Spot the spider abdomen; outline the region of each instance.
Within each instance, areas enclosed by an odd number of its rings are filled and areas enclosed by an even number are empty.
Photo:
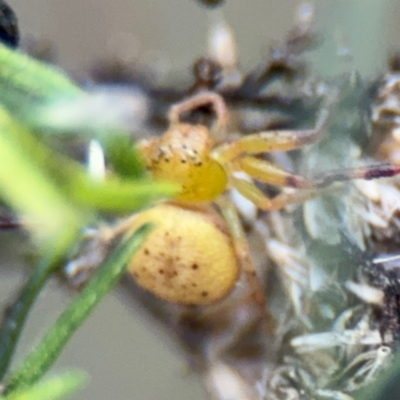
[[[224,298],[233,288],[238,276],[239,268],[235,253],[229,236],[221,229],[224,225],[220,220],[219,216],[196,209],[186,209],[173,204],[160,204],[141,213],[133,220],[132,231],[144,223],[150,222],[154,223],[154,228],[145,241],[140,251],[136,253],[129,265],[128,270],[131,275],[140,286],[162,299],[175,303],[190,305],[206,305]]]

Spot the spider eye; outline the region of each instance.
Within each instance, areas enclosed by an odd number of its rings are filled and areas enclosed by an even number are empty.
[[[14,12],[7,3],[2,0],[0,0],[0,41],[6,45],[13,48],[17,47],[19,40],[19,31],[18,27],[17,18]]]

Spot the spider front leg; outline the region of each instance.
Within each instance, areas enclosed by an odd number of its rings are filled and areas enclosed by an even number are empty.
[[[389,178],[400,174],[400,165],[386,163],[356,167],[330,170],[320,173],[314,179],[308,179],[300,175],[294,174],[272,164],[267,161],[253,157],[247,156],[236,159],[229,163],[229,168],[233,171],[243,171],[253,178],[262,182],[277,186],[294,188],[299,189],[320,189],[328,186],[335,182],[339,182],[359,179],[366,180],[370,180],[382,178]]]
[[[391,164],[381,164],[327,171],[312,179],[308,179],[300,175],[293,174],[266,161],[246,154],[257,154],[276,150],[285,151],[297,149],[316,140],[327,119],[327,111],[323,109],[315,129],[292,131],[270,131],[246,136],[236,141],[218,146],[212,151],[212,157],[222,164],[228,172],[231,185],[258,207],[264,210],[280,209],[290,204],[303,202],[317,195],[321,188],[325,188],[335,182],[346,181],[360,179],[368,180],[386,177],[391,177],[400,174],[400,166]],[[283,192],[271,200],[251,182],[234,176],[234,172],[246,172],[250,178],[269,184],[303,190],[288,194]]]
[[[370,180],[382,178],[389,178],[400,174],[400,165],[386,163],[379,164],[343,169],[333,170],[321,173],[319,177],[315,178],[314,182],[314,186],[320,188],[326,187],[335,182],[336,182],[360,179],[365,180]]]
[[[249,174],[250,177],[266,183],[278,186],[302,189],[292,193],[282,193],[271,199],[266,196],[254,183],[238,177],[232,176],[230,180],[231,185],[240,193],[255,204],[259,208],[263,210],[279,210],[290,204],[302,203],[314,197],[319,194],[321,189],[325,188],[335,182],[354,180],[359,179],[368,180],[394,176],[400,174],[400,166],[389,164],[382,164],[344,169],[331,170],[323,173],[318,177],[312,180],[309,180],[299,175],[293,174],[271,164],[266,161],[250,157],[244,157],[244,158],[232,163],[232,171],[243,171]]]
[[[274,185],[282,187],[287,187],[299,189],[313,189],[316,187],[315,182],[303,177],[304,176],[294,174],[270,163],[270,162],[250,156],[244,156],[246,157],[241,157],[229,163],[229,169],[233,172],[245,172],[252,178],[268,184]]]
[[[235,141],[230,143],[225,143],[215,148],[212,153],[213,157],[222,164],[230,162],[243,154],[257,154],[274,151],[289,151],[299,149],[308,144],[315,142],[319,137],[328,118],[329,113],[327,109],[323,109],[320,114],[314,129],[296,130],[272,130],[246,135]]]
[[[205,106],[211,105],[214,109],[216,120],[213,130],[217,133],[216,137],[225,135],[229,117],[229,113],[224,100],[219,94],[208,91],[204,91],[198,93],[193,96],[178,103],[172,106],[169,112],[168,117],[171,125],[180,123],[181,115],[186,112],[192,111]]]
[[[302,203],[318,195],[319,191],[317,190],[303,190],[292,193],[281,193],[273,198],[269,198],[259,189],[253,183],[241,178],[236,177],[232,177],[230,181],[232,185],[236,190],[260,209],[266,211],[275,210],[279,210],[290,204]]]
[[[300,148],[305,144],[315,142],[327,118],[327,114],[324,110],[321,114],[315,129],[292,131],[270,131],[246,136],[234,142],[218,146],[213,152],[212,156],[225,167],[230,178],[230,184],[259,208],[265,210],[283,209],[287,204],[301,203],[317,195],[320,186],[314,181],[292,173],[274,165],[269,162],[252,156],[242,155],[247,153],[254,154],[276,150],[286,151]],[[271,200],[259,189],[253,183],[235,176],[234,172],[246,172],[250,178],[258,180],[265,183],[282,187],[287,187],[304,190],[288,194],[282,193]],[[327,176],[326,180],[331,178]]]

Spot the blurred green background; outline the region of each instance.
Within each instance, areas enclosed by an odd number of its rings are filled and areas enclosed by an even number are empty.
[[[207,54],[207,27],[211,13],[193,0],[83,0],[37,0],[29,2],[25,0],[9,0],[19,17],[22,36],[33,36],[49,40],[54,44],[59,64],[76,73],[92,64],[97,59],[107,54],[116,54],[132,61],[139,59],[158,63],[167,71],[173,71],[172,76],[188,76],[194,58]],[[85,390],[76,394],[75,399],[131,399],[156,400],[179,399],[207,399],[206,395],[197,378],[191,375],[174,347],[163,334],[138,310],[130,299],[114,292],[99,307],[74,337],[55,368],[79,367],[89,372],[92,380]],[[319,26],[329,28],[330,32],[338,32],[337,23],[347,24],[343,36],[327,35],[332,40],[354,40],[353,44],[361,53],[355,52],[356,64],[374,70],[385,63],[385,54],[399,37],[395,24],[400,2],[374,2],[384,6],[385,23],[380,19],[367,20],[366,15],[381,19],[381,14],[368,11],[368,5],[375,7],[371,0],[325,0],[320,3]],[[224,13],[235,32],[239,48],[240,63],[245,68],[251,67],[266,56],[271,42],[282,37],[289,30],[298,0],[227,0]],[[52,322],[69,299],[68,293],[58,282],[52,282],[42,296],[30,318],[18,354],[24,354]],[[18,235],[0,232],[1,250],[0,305],[3,307],[24,278],[23,251],[16,254],[12,243],[21,239]],[[322,65],[324,54],[322,50],[318,57]],[[350,17],[346,12],[350,3],[352,8]],[[377,31],[380,39],[374,43]],[[371,60],[377,60],[376,66]]]

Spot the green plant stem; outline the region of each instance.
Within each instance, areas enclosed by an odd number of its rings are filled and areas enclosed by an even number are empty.
[[[132,256],[140,247],[143,240],[151,228],[151,225],[145,225],[140,228],[129,238],[120,243],[118,247],[99,269],[85,288],[71,303],[68,307],[61,315],[42,340],[35,348],[25,359],[19,367],[6,378],[6,393],[17,390],[34,383],[43,376],[58,357],[65,345],[76,330],[83,322],[98,303],[119,279],[125,271],[128,261]]]
[[[8,309],[5,314],[0,331],[0,379],[1,381],[7,371],[21,333],[30,310],[37,297],[53,269],[57,258],[53,255],[43,259],[35,270],[30,278],[22,289],[17,299]]]

